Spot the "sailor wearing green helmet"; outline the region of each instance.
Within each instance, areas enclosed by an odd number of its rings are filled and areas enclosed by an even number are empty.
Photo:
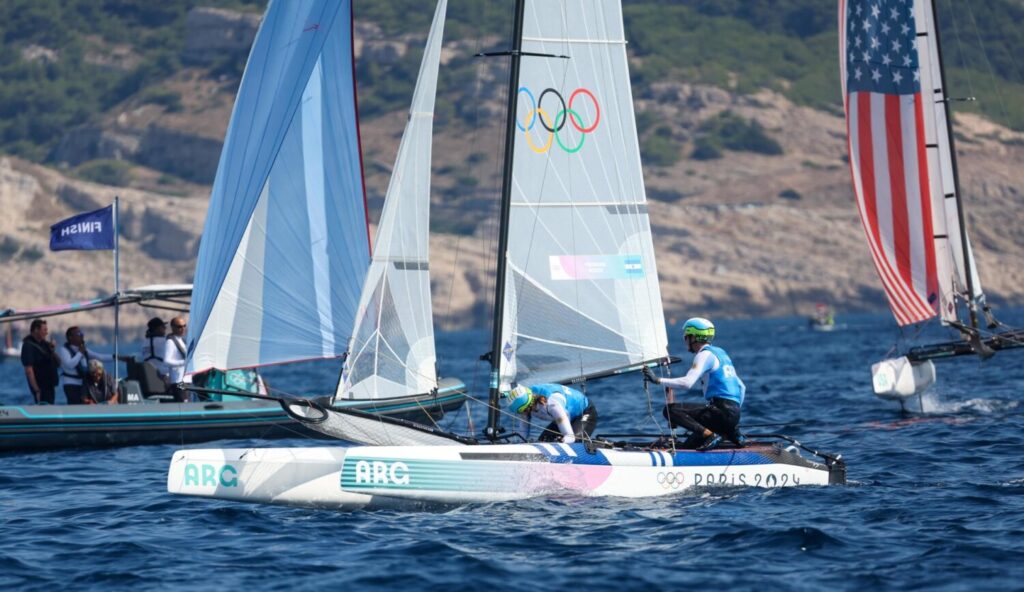
[[[535,418],[549,423],[540,436],[539,441],[571,443],[585,435],[593,434],[597,421],[596,409],[586,396],[574,389],[558,384],[538,384],[530,387],[518,386],[504,393],[508,410],[517,415],[518,421],[516,432],[528,441],[532,425],[531,421]]]
[[[658,378],[647,366],[643,370],[645,377],[656,384],[688,390],[700,381],[703,386],[705,404],[674,403],[671,388],[666,388],[669,402],[663,412],[672,427],[680,426],[692,432],[684,447],[707,451],[719,446],[724,436],[742,447],[746,440],[739,431],[740,410],[745,396],[745,385],[737,375],[729,355],[721,348],[709,344],[715,335],[714,325],[706,318],[694,317],[684,322],[683,333],[688,350],[695,355],[691,368],[685,376],[677,378]]]

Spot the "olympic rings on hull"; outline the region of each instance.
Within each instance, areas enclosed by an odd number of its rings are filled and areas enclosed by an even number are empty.
[[[554,142],[565,152],[570,154],[578,152],[583,147],[586,136],[595,131],[599,125],[601,116],[600,106],[594,94],[588,89],[580,87],[572,92],[567,102],[559,91],[551,87],[544,89],[537,98],[530,89],[524,86],[519,88],[518,93],[527,97],[530,102],[528,121],[524,124],[516,114],[516,127],[523,132],[528,146],[534,152],[540,154],[547,153]],[[588,126],[584,125],[582,116],[573,107],[574,101],[582,95],[588,97],[594,105],[595,115],[594,121]],[[560,134],[567,122],[581,134],[578,144],[569,147],[564,143]],[[545,144],[537,146],[530,133],[538,123],[549,134]],[[558,109],[552,119],[549,111],[544,108],[544,101],[550,94],[558,103]]]
[[[685,478],[682,472],[670,472],[659,472],[657,476],[657,483],[662,486],[663,489],[671,489],[675,490],[685,486]]]

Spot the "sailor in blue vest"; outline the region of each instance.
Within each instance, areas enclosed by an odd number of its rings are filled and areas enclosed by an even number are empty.
[[[538,419],[549,423],[540,436],[539,442],[556,442],[571,443],[579,438],[593,434],[597,421],[597,411],[588,398],[579,391],[557,384],[538,384],[530,387],[518,386],[504,394],[507,401],[508,409],[518,417],[517,433],[528,441],[533,420]]]
[[[688,390],[700,381],[703,386],[705,404],[674,403],[671,388],[667,388],[668,402],[663,412],[672,427],[679,426],[692,432],[684,447],[704,451],[711,450],[718,446],[724,437],[743,447],[746,442],[738,428],[746,387],[737,374],[729,355],[721,348],[710,344],[715,334],[714,325],[707,319],[697,317],[686,320],[683,329],[684,337],[688,350],[695,354],[691,368],[685,376],[677,378],[658,378],[647,366],[643,370],[645,377],[656,384]]]

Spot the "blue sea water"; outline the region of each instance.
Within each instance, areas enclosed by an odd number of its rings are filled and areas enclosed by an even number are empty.
[[[176,445],[0,455],[0,589],[247,589],[251,590],[358,589],[664,589],[797,590],[844,589],[1004,590],[1024,587],[1024,351],[1003,353],[984,363],[972,357],[943,362],[925,414],[907,415],[871,394],[869,368],[895,339],[896,332],[887,316],[841,317],[845,329],[832,333],[809,332],[800,318],[719,322],[719,344],[728,349],[749,390],[743,420],[749,431],[783,431],[821,449],[843,453],[848,462],[850,484],[845,487],[698,491],[660,499],[546,499],[473,506],[438,512],[338,512],[251,505],[171,496],[165,492],[166,469]],[[600,408],[600,431],[657,431],[638,377],[592,383],[587,391]],[[487,347],[485,333],[440,334],[441,370],[460,376],[482,396],[486,370],[474,359]],[[329,391],[337,375],[336,365],[270,370],[271,382],[292,392]],[[0,363],[0,403],[28,402],[18,363]],[[466,415],[450,416],[451,427],[466,429]],[[673,353],[683,353],[674,330]],[[1005,319],[1021,326],[1023,313]],[[659,394],[652,401],[657,416]]]

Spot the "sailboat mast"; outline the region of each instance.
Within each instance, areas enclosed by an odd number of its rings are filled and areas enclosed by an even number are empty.
[[[493,441],[498,434],[500,394],[500,361],[501,357],[508,242],[508,230],[511,205],[512,181],[516,114],[519,82],[525,0],[516,0],[510,57],[508,97],[499,217],[499,229],[491,348],[489,354],[491,364],[490,373],[488,420],[484,435]]]
[[[978,325],[973,276],[964,208],[964,204],[962,199],[952,118],[952,107],[949,96],[940,38],[938,12],[936,0],[931,0],[933,31],[939,66],[940,79],[946,111],[945,119],[949,144],[951,165],[954,185],[954,196],[957,206],[957,217],[960,228],[960,237],[963,262],[968,294],[967,301],[971,328],[977,329]]]

